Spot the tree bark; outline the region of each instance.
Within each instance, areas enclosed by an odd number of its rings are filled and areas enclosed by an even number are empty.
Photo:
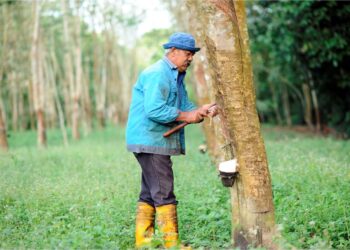
[[[89,75],[90,71],[89,69],[90,67],[88,62],[85,68],[85,74],[83,74],[82,91],[82,103],[84,114],[84,134],[87,135],[91,133],[92,129],[93,114],[92,113],[92,106],[90,94],[89,90],[90,84],[90,79]]]
[[[316,131],[319,132],[321,131],[321,124],[320,113],[319,109],[318,100],[315,89],[312,89],[311,93],[312,95],[313,104],[315,109],[316,123]]]
[[[28,101],[29,105],[28,105],[30,124],[30,128],[31,130],[35,130],[35,120],[36,118],[34,104],[33,85],[32,81],[29,81],[28,84]]]
[[[180,23],[185,24],[187,23],[192,34],[196,37],[196,41],[198,45],[201,49],[200,53],[194,58],[193,69],[195,81],[195,87],[198,105],[201,105],[215,102],[215,97],[213,91],[213,82],[210,72],[209,74],[210,68],[207,55],[207,51],[204,42],[201,38],[205,36],[204,30],[200,28],[202,27],[197,17],[200,15],[197,5],[189,4],[188,5],[190,15],[186,16],[182,15],[176,15],[176,19],[181,19],[188,18],[185,20],[181,20]],[[222,135],[222,131],[218,130],[220,121],[220,120],[216,118],[214,119],[205,119],[202,125],[203,130],[206,138],[206,144],[209,152],[212,157],[215,161],[220,161],[220,153],[218,145],[222,145],[224,144]]]
[[[302,86],[303,91],[305,100],[305,104],[304,119],[306,123],[310,130],[313,130],[312,117],[312,111],[311,100],[310,89],[308,85],[304,83]]]
[[[22,131],[26,129],[27,127],[27,115],[25,111],[24,104],[24,87],[20,85],[19,87],[18,100],[18,112],[20,119],[20,130]],[[23,85],[25,86],[28,84],[28,80],[26,80]]]
[[[15,72],[11,72],[9,77],[10,82],[10,86],[12,106],[12,129],[14,132],[18,131],[18,88],[17,75]]]
[[[54,99],[58,114],[60,128],[61,130],[64,145],[67,146],[69,145],[66,127],[65,124],[65,119],[64,115],[63,108],[59,99],[59,93],[57,88],[57,84],[55,78],[55,74],[57,74],[58,70],[58,66],[56,58],[54,53],[55,49],[54,44],[52,48],[50,53],[52,64],[52,68],[47,67],[48,74],[52,85]]]
[[[0,149],[7,152],[8,148],[7,136],[5,124],[3,118],[3,114],[1,104],[0,107]]]
[[[125,123],[127,119],[127,115],[129,106],[131,89],[131,85],[133,73],[132,70],[132,66],[131,64],[135,61],[135,57],[129,57],[128,60],[124,54],[123,56],[123,52],[119,49],[119,53],[116,59],[117,60],[117,64],[118,70],[120,73],[120,81],[122,88],[121,86],[119,97],[121,101],[119,104],[120,113],[119,118],[122,123]]]
[[[215,92],[216,102],[220,107],[221,111],[220,117],[222,129],[226,144],[221,146],[225,160],[237,158],[239,166],[239,175],[231,191],[232,203],[233,237],[235,246],[241,249],[248,249],[248,245],[255,247],[263,246],[271,249],[276,248],[272,241],[275,232],[274,211],[272,196],[271,180],[268,167],[264,143],[260,133],[260,126],[255,104],[255,94],[251,61],[250,57],[248,33],[246,23],[245,5],[243,1],[221,0],[202,1],[198,0],[189,1],[190,5],[195,4],[199,9],[202,26],[207,54],[213,80],[213,87]]]
[[[282,119],[279,111],[278,96],[277,96],[275,87],[271,81],[269,81],[268,84],[270,91],[272,95],[273,104],[273,108],[275,113],[276,119],[278,125],[282,125]]]
[[[81,57],[80,36],[80,32],[81,28],[80,23],[80,18],[78,14],[77,14],[74,21],[75,35],[75,70],[76,68],[75,77],[75,84],[73,92],[73,103],[72,126],[72,132],[73,138],[77,140],[80,139],[79,123],[80,115],[80,101],[82,86],[82,68]],[[79,5],[80,1],[76,0],[75,2],[76,6],[76,11],[79,12]]]
[[[61,0],[61,7],[63,15],[63,37],[64,43],[63,41],[64,47],[64,85],[63,90],[65,102],[65,111],[67,119],[67,123],[73,127],[73,113],[74,113],[73,109],[74,103],[72,95],[74,94],[74,87],[75,83],[74,76],[74,71],[72,59],[72,43],[70,37],[71,37],[69,27],[69,20],[68,15],[67,0]]]
[[[47,56],[42,58],[43,63],[44,61],[43,67],[46,85],[46,89],[45,93],[46,101],[45,99],[46,106],[45,104],[46,109],[45,109],[47,114],[46,123],[48,128],[55,128],[57,123],[58,123],[58,115],[56,111],[55,92],[55,82],[53,70],[50,61],[51,61],[50,56],[50,51],[47,51]],[[50,50],[50,48],[47,49]]]
[[[2,38],[2,47],[0,63],[0,149],[6,151],[8,150],[8,146],[6,128],[6,113],[2,97],[2,93],[3,87],[2,85],[4,68],[5,68],[6,55],[8,35],[9,23],[6,21],[4,23],[3,21]],[[8,20],[8,12],[6,4],[5,3],[2,7],[1,12],[2,10],[2,16],[3,16],[5,20]]]
[[[287,126],[291,126],[292,124],[291,116],[290,112],[290,108],[289,97],[287,86],[283,81],[282,84],[282,101],[284,113],[285,118]]]
[[[37,123],[37,138],[39,147],[46,147],[46,139],[45,120],[45,116],[43,106],[43,93],[44,95],[43,86],[42,65],[39,48],[40,20],[40,3],[33,1],[34,21],[33,38],[32,43],[31,54],[32,72],[33,92],[34,108],[36,113]]]
[[[105,109],[106,103],[107,83],[107,70],[106,63],[103,65],[105,65],[101,70],[101,76],[98,90],[96,93],[96,97],[100,97],[99,98],[95,98],[98,100],[96,105],[97,107],[97,113],[98,127],[101,129],[105,127]]]
[[[319,133],[321,130],[321,124],[320,113],[319,109],[318,100],[315,88],[314,87],[314,82],[312,74],[309,70],[308,73],[311,88],[311,92],[312,100],[314,108],[316,121],[316,131]]]

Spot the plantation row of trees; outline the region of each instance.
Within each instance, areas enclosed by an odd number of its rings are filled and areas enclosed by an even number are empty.
[[[123,123],[126,119],[132,86],[140,70],[163,55],[161,44],[165,42],[172,30],[155,30],[146,34],[141,39],[136,39],[135,31],[142,17],[142,12],[131,3],[120,0],[111,3],[88,0],[34,1],[23,1],[9,0],[0,2],[0,145],[6,149],[6,130],[15,131],[29,129],[38,129],[39,145],[46,145],[45,128],[61,127],[65,144],[68,144],[67,128],[71,129],[73,138],[78,139],[81,132],[88,133],[94,126],[103,127],[107,121],[119,122]],[[286,2],[272,1],[248,1],[246,7],[257,99],[257,107],[261,121],[281,125],[306,125],[312,130],[328,132],[336,130],[345,138],[350,134],[350,100],[347,96],[350,89],[349,63],[350,51],[349,46],[350,4],[338,1],[290,1]],[[198,36],[194,27],[199,21],[187,6],[191,5],[191,1],[166,0],[162,2],[174,16],[177,23],[173,30],[190,31],[196,35],[199,44],[203,45],[206,35]],[[200,63],[195,65],[192,74],[199,103],[209,100],[208,91],[201,82],[205,81],[210,67]],[[196,58],[197,62],[203,62],[208,58],[203,49]]]
[[[46,146],[46,128],[60,127],[64,138],[64,143],[68,144],[67,127],[71,128],[73,139],[80,139],[80,132],[88,133],[95,126],[104,127],[107,120],[115,122],[122,122],[126,120],[128,105],[130,100],[131,85],[137,76],[136,52],[130,41],[135,40],[135,28],[141,13],[132,10],[126,10],[122,7],[123,1],[115,1],[111,4],[103,3],[97,4],[93,1],[66,1],[8,1],[0,2],[0,38],[0,145],[6,149],[6,130],[16,131],[29,129],[38,130],[38,142],[40,146]]]

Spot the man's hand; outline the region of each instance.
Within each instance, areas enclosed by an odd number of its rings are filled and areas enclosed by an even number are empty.
[[[216,117],[214,116],[218,115],[219,112],[218,107],[219,106],[215,105],[211,107],[208,109],[208,116],[211,117]]]
[[[218,113],[218,109],[216,105],[214,104],[206,104],[201,107],[195,110],[187,112],[180,112],[179,116],[177,117],[176,121],[183,121],[189,123],[198,123],[203,121],[204,117],[213,117],[217,115]]]
[[[176,121],[183,121],[189,123],[198,123],[204,120],[203,116],[201,114],[200,109],[197,109],[192,111],[186,112],[180,112],[179,116],[177,117]]]
[[[201,115],[205,117],[213,117],[217,115],[218,113],[218,109],[216,105],[215,106],[215,102],[214,104],[206,104],[199,108],[200,112]]]

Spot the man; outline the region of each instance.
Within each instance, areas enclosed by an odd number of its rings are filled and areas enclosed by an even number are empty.
[[[169,248],[178,245],[178,232],[176,207],[177,203],[174,191],[171,155],[185,154],[185,147],[184,128],[168,137],[162,137],[165,132],[182,122],[193,123],[199,123],[208,115],[215,116],[217,112],[215,107],[209,104],[203,106],[199,108],[189,101],[184,82],[186,71],[193,59],[194,54],[201,49],[195,46],[195,41],[192,35],[185,33],[175,33],[169,37],[169,42],[163,45],[166,50],[166,56],[143,71],[140,75],[133,89],[132,98],[126,132],[127,149],[134,153],[142,169],[141,191],[137,207],[135,239],[136,237],[136,247],[149,246],[154,232],[154,224],[155,214],[157,214],[157,222],[164,239],[164,247]]]

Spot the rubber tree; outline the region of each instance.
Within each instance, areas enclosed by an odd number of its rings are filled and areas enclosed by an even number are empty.
[[[80,133],[79,129],[80,125],[81,109],[81,99],[83,71],[82,72],[81,45],[81,23],[79,15],[79,11],[80,1],[76,0],[75,2],[77,14],[74,18],[74,35],[75,39],[74,48],[75,70],[75,84],[73,85],[72,92],[73,105],[72,108],[72,134],[74,139],[79,140],[80,138]]]
[[[41,4],[34,1],[33,4],[34,26],[33,33],[31,52],[31,63],[32,73],[33,95],[34,107],[36,115],[37,121],[37,139],[39,147],[46,147],[46,128],[45,123],[44,100],[44,86],[42,60],[41,52],[40,47],[40,16]]]
[[[80,138],[79,123],[80,125],[80,107],[82,74],[81,59],[80,34],[80,20],[78,15],[74,17],[69,16],[71,10],[68,5],[68,0],[61,0],[61,7],[63,14],[63,27],[64,49],[65,73],[66,77],[65,82],[65,95],[66,111],[68,115],[71,115],[71,119],[72,135],[75,140],[79,140]],[[77,12],[79,9],[79,1],[75,1],[76,8]],[[71,28],[70,24],[73,23]],[[73,36],[70,36],[72,32]]]
[[[3,118],[2,109],[0,105],[0,150],[7,151],[8,149],[7,135],[6,130],[5,124]]]
[[[7,46],[8,23],[9,22],[3,22],[3,27],[1,27],[2,35],[2,42],[1,46],[2,48],[0,51],[0,60],[1,58],[0,65],[0,150],[7,151],[8,149],[8,145],[6,127],[5,120],[5,111],[3,107],[4,107],[2,96],[2,91],[3,87],[2,83],[3,79],[4,63],[6,59],[5,52],[5,50]],[[3,5],[1,10],[4,17],[7,12],[7,10],[6,5]]]
[[[220,108],[220,122],[222,133],[225,138],[218,146],[222,152],[223,160],[237,159],[239,166],[239,174],[231,190],[233,233],[234,244],[241,249],[246,249],[250,246],[261,246],[274,249],[273,238],[275,232],[274,211],[271,183],[264,143],[260,131],[260,125],[257,113],[248,35],[246,20],[245,6],[243,1],[221,0],[202,1],[198,0],[188,0],[186,5],[196,9],[197,20],[200,24],[200,36],[196,39],[204,41],[211,79],[216,102]]]

